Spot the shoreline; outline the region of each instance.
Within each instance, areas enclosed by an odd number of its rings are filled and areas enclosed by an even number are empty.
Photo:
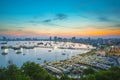
[[[65,73],[63,74],[72,75],[70,74],[75,75],[74,77],[78,74],[82,73],[84,69],[86,69],[90,67],[93,67],[91,68],[97,70],[95,71],[103,70],[107,70],[113,66],[117,66],[116,61],[116,60],[111,58],[108,56],[109,57],[98,55],[94,52],[96,51],[95,49],[90,51],[89,51],[83,54],[78,54],[74,56],[73,56],[69,59],[62,60],[58,62],[44,63],[46,64],[42,65],[43,68],[47,70],[51,73],[51,71],[53,75],[55,74],[59,75]]]

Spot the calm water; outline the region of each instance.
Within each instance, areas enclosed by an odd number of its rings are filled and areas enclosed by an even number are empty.
[[[24,62],[29,61],[31,61],[42,64],[42,62],[43,64],[45,59],[48,63],[49,62],[55,61],[58,60],[56,61],[63,60],[68,58],[72,58],[70,57],[72,56],[83,53],[88,52],[88,50],[79,50],[63,49],[56,49],[46,48],[42,48],[26,49],[21,49],[21,53],[20,54],[16,54],[15,50],[11,49],[8,49],[8,54],[6,55],[2,55],[2,53],[4,50],[0,48],[0,65],[1,66],[3,67],[8,65],[8,61],[10,60],[15,64],[18,66],[21,66]],[[10,41],[6,44],[9,45],[13,45],[11,46],[15,45],[14,46],[17,44],[18,45],[23,45],[21,44],[26,43],[26,45],[31,45],[26,42],[28,41],[20,41],[22,42],[18,41],[20,42],[16,41],[12,42],[13,41]],[[34,41],[34,45],[38,43],[37,41]],[[0,44],[0,47],[3,45],[4,44]],[[65,55],[62,55],[62,53],[65,53]],[[41,60],[38,60],[39,57]],[[31,46],[33,44],[32,42]],[[48,51],[51,50],[51,52]]]

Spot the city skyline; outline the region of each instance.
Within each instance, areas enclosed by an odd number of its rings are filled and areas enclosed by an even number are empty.
[[[75,36],[78,37],[120,37],[120,12],[120,1],[118,0],[1,0],[0,3],[0,33],[1,37],[3,35],[21,37],[46,37],[52,36],[69,37]]]

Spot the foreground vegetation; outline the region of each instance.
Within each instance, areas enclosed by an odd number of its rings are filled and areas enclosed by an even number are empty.
[[[26,62],[26,64],[25,62],[21,68],[18,68],[16,65],[12,64],[5,68],[0,68],[0,80],[120,80],[120,68],[116,67],[114,67],[108,70],[104,71],[94,72],[96,71],[92,70],[92,68],[89,68],[83,71],[84,72],[80,75],[81,79],[74,79],[70,78],[63,74],[59,79],[54,76],[49,74],[47,71],[42,68],[37,64],[36,64],[33,62]]]
[[[83,78],[83,75],[81,76],[81,80],[120,80],[120,68],[116,67],[113,67],[108,70],[103,70],[96,72],[94,72],[91,68],[84,70],[83,74],[85,75],[87,76]]]

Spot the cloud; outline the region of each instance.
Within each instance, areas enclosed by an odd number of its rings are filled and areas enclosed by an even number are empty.
[[[41,23],[41,21],[33,19],[33,20],[28,21],[28,23],[29,23],[35,26]]]
[[[43,22],[45,23],[42,22],[43,25],[55,26],[61,27],[65,27],[65,26],[57,24],[58,23],[48,22]]]
[[[102,29],[111,30],[116,30],[120,28],[120,24],[119,24],[115,23],[117,24],[112,24],[104,25],[100,25],[94,26],[93,24],[94,28],[98,29]]]
[[[0,32],[9,31],[9,29],[0,29]]]
[[[72,27],[72,29],[83,29],[89,26],[79,26],[77,27]]]
[[[33,20],[31,20],[27,22],[31,23],[35,23],[37,22]]]
[[[52,21],[51,19],[45,19],[47,20],[43,20],[43,22],[48,23]]]
[[[58,13],[60,14],[56,14],[53,18],[46,19],[42,21],[40,21],[44,24],[50,25],[52,26],[56,26],[65,27],[61,25],[55,23],[55,21],[59,21],[67,19],[68,16],[66,14]]]
[[[49,22],[53,22],[57,20],[62,20],[67,19],[68,16],[66,14],[58,13],[60,14],[56,14],[55,17],[48,19],[43,20],[42,22],[49,23]]]
[[[17,27],[15,28],[23,29],[25,27]]]
[[[18,29],[17,31],[24,31],[22,29]]]
[[[62,20],[67,19],[68,16],[65,14],[56,14],[54,21],[55,20]]]
[[[120,24],[117,24],[114,26],[120,28]]]
[[[102,17],[104,16],[98,18],[99,21],[107,22],[111,22],[112,20],[106,17]]]
[[[67,19],[68,16],[66,14],[60,13],[59,14],[55,14],[52,18],[42,19],[42,20],[34,18],[32,20],[26,21],[29,23],[35,26],[36,25],[40,24],[53,26],[57,26],[64,27],[64,26],[57,24],[56,21],[59,21]]]

